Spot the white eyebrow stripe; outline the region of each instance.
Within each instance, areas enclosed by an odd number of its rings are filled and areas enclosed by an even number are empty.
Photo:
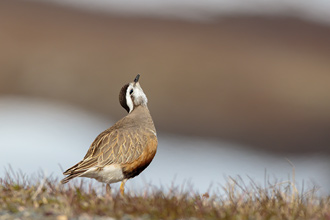
[[[126,94],[126,103],[129,108],[129,113],[132,111],[134,106],[133,107],[133,102],[129,93],[129,90],[132,89],[131,85],[127,87]]]

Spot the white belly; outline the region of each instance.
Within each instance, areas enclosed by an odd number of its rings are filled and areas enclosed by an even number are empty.
[[[101,170],[98,169],[98,167],[93,167],[86,171],[81,177],[87,177],[96,179],[97,181],[109,184],[121,181],[125,178],[124,177],[121,167],[118,165],[109,165],[107,166],[106,166]]]

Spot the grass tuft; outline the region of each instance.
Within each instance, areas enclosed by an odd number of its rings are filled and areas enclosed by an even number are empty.
[[[139,195],[129,192],[123,197],[117,192],[108,195],[105,191],[100,193],[96,191],[92,184],[81,181],[76,184],[61,185],[58,179],[50,177],[28,178],[21,173],[15,173],[9,169],[4,178],[0,178],[0,219],[76,219],[81,216],[85,216],[100,218],[106,216],[121,219],[229,219],[330,219],[330,195],[318,196],[315,189],[307,191],[298,192],[293,182],[288,181],[284,182],[267,183],[262,187],[253,181],[246,185],[240,177],[234,178],[228,178],[227,184],[221,188],[223,193],[214,193],[206,192],[202,194],[196,193],[192,190],[185,192],[179,187],[173,186],[166,192],[156,188],[147,189]]]

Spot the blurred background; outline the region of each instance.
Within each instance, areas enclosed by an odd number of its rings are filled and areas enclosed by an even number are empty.
[[[66,169],[82,159],[96,136],[126,114],[118,100],[119,89],[125,84],[132,81],[137,73],[141,74],[140,82],[149,100],[149,107],[158,131],[159,145],[157,155],[149,167],[139,176],[127,183],[129,190],[137,190],[146,183],[167,188],[173,183],[180,185],[189,183],[200,192],[223,185],[228,176],[240,176],[249,183],[249,177],[262,184],[267,179],[287,180],[292,178],[292,167],[288,160],[294,164],[297,184],[300,188],[307,185],[320,187],[322,192],[330,192],[330,26],[330,2],[321,0],[311,1],[281,0],[185,1],[144,0],[140,1],[98,0],[90,1],[84,0],[1,0],[0,8],[0,176],[3,176],[9,164],[16,170],[21,169],[24,173],[32,174],[41,170],[47,175],[62,177],[60,168]]]

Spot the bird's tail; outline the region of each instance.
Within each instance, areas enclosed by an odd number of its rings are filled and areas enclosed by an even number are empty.
[[[69,175],[60,181],[62,185],[63,184],[64,184],[68,182],[72,179],[76,177],[78,177],[82,175],[82,173],[84,173],[84,171],[82,172],[78,172],[69,174]]]

